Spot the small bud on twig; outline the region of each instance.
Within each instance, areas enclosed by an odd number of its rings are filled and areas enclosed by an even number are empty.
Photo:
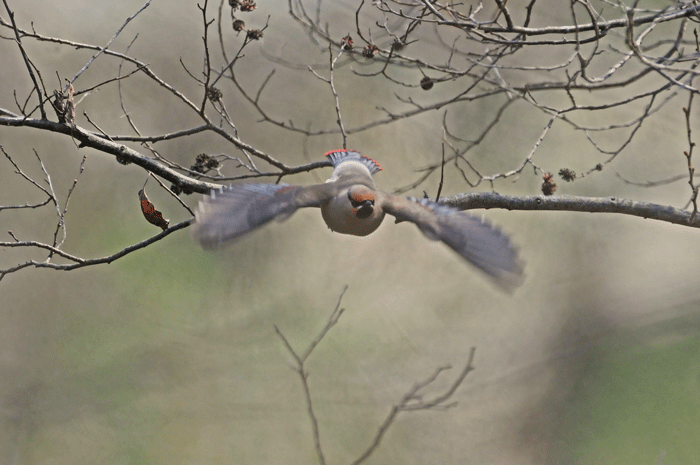
[[[553,195],[556,190],[557,186],[553,181],[553,175],[550,173],[546,173],[543,177],[543,183],[541,187],[542,192],[545,196],[549,196]]]

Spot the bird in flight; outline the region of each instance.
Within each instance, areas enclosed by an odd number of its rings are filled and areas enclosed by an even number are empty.
[[[334,232],[359,236],[365,236],[378,229],[386,214],[394,216],[397,223],[412,222],[430,239],[442,241],[506,291],[511,291],[523,282],[523,264],[508,236],[492,225],[458,209],[424,198],[415,198],[392,195],[377,188],[372,176],[382,169],[378,163],[356,151],[348,150],[335,150],[325,154],[333,165],[334,171],[325,183],[307,186],[294,186],[286,184],[240,184],[217,189],[201,201],[195,215],[192,236],[206,249],[216,248],[264,225],[273,220],[282,221],[288,218],[299,208],[319,207],[325,223]]]

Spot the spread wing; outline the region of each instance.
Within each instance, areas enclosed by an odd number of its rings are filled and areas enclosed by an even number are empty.
[[[409,221],[415,224],[429,239],[442,241],[468,261],[485,273],[498,285],[507,291],[511,291],[523,282],[523,264],[519,258],[517,250],[511,242],[508,236],[492,225],[457,209],[426,199],[405,198],[386,194],[381,201],[382,210],[396,217],[396,222]]]
[[[192,232],[192,237],[206,249],[216,248],[274,220],[283,221],[293,214],[298,208],[319,206],[332,198],[334,192],[332,186],[325,184],[314,185],[306,187],[294,186],[283,184],[242,184],[225,187],[215,191],[201,201],[196,212]]]

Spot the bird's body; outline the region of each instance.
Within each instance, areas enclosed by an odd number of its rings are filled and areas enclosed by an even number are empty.
[[[337,150],[326,153],[335,169],[326,183],[307,186],[291,186],[284,184],[245,184],[227,187],[214,192],[200,203],[193,229],[193,237],[206,248],[213,248],[255,229],[273,220],[284,221],[300,207],[319,207],[326,225],[334,232],[359,236],[371,234],[379,227],[387,213],[395,217],[397,222],[408,221],[414,223],[430,239],[442,241],[504,288],[510,291],[522,281],[523,267],[516,250],[506,235],[493,226],[457,209],[426,199],[418,199],[395,196],[378,189],[371,176],[382,169],[379,164],[355,151]]]
[[[331,199],[321,204],[322,217],[330,229],[335,232],[360,236],[365,236],[375,231],[383,221],[385,214],[376,204],[375,194],[378,190],[371,175],[383,169],[376,162],[355,152],[339,151],[334,151],[326,154],[331,160],[334,165],[334,171],[325,184],[334,185],[335,194]]]

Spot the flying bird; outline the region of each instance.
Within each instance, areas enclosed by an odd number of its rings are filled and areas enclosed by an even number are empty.
[[[215,190],[200,203],[195,215],[192,236],[206,249],[216,248],[264,225],[273,220],[282,221],[288,218],[299,208],[310,207],[320,208],[323,219],[332,232],[366,237],[379,227],[387,213],[395,217],[396,222],[413,222],[430,240],[441,240],[503,289],[511,291],[523,281],[523,264],[508,236],[492,225],[458,209],[424,198],[415,198],[392,195],[377,188],[372,176],[382,169],[378,163],[356,151],[348,150],[335,150],[325,154],[333,165],[334,171],[325,183],[307,186],[294,186],[286,184],[239,184]]]

